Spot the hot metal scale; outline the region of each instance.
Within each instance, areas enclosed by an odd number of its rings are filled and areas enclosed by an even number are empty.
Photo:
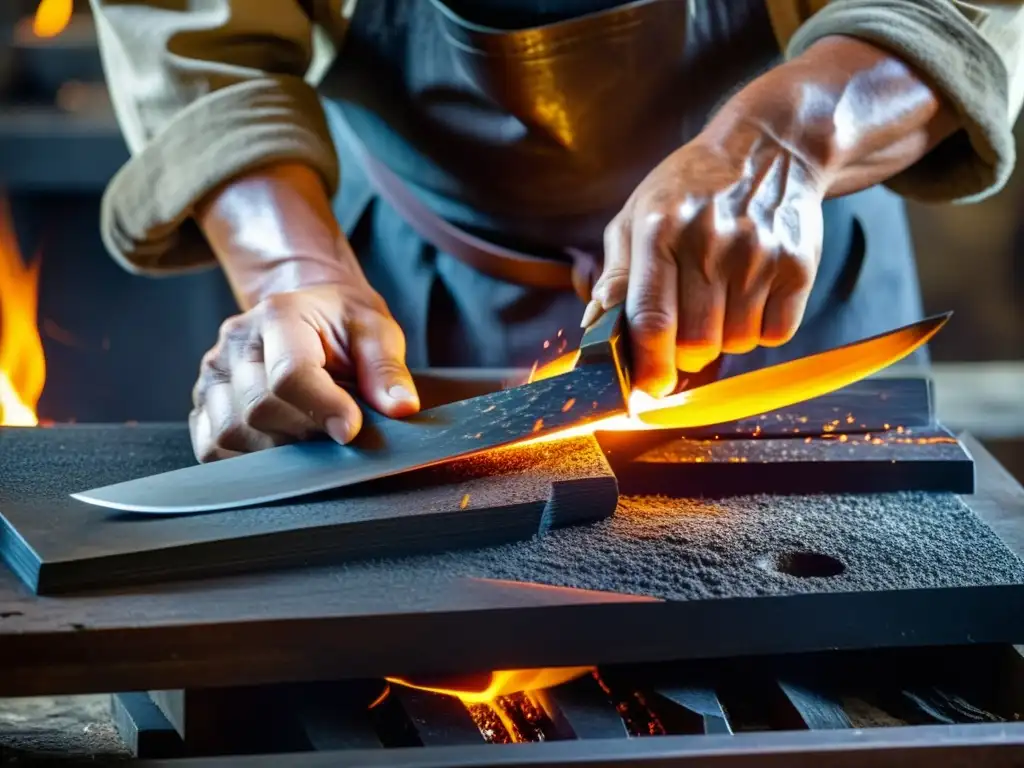
[[[84,512],[68,493],[192,463],[184,425],[88,426],[0,430],[0,550],[9,568],[0,571],[0,697],[121,691],[112,701],[121,732],[140,755],[184,766],[199,756],[218,756],[202,766],[478,766],[899,765],[1019,765],[1024,745],[1024,664],[1012,645],[1024,640],[1024,490],[969,436],[954,437],[936,423],[928,380],[914,376],[875,378],[782,412],[686,434],[604,434],[561,445],[514,450],[502,461],[509,471],[418,475],[359,496],[325,497],[263,509],[245,536],[153,535],[167,520],[126,521],[113,512],[89,509],[106,522],[129,524],[144,556],[134,557],[78,528],[78,548],[60,544],[58,533]],[[406,554],[346,553],[342,563],[310,540],[342,540],[339,505],[429,507],[438,527],[449,524],[476,499],[509,520],[531,519],[481,543],[479,521],[449,550],[437,551],[427,527],[417,528]],[[504,716],[481,728],[479,714],[451,696],[384,682],[390,676],[424,681],[485,671],[569,666],[591,670],[569,683],[501,699]],[[460,398],[501,386],[509,372],[426,373],[419,378],[425,401]],[[359,542],[406,529],[362,520]],[[273,535],[308,517],[306,539]]]

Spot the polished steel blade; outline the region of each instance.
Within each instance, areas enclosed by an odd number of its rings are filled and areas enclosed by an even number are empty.
[[[658,428],[688,428],[714,425],[754,416],[821,396],[851,384],[884,369],[907,356],[930,340],[948,320],[952,313],[939,315],[869,338],[805,357],[724,379],[656,401],[645,402],[640,408],[634,408],[634,416],[646,425]]]
[[[605,315],[582,337],[579,366],[563,375],[427,409],[410,418],[395,421],[364,407],[364,424],[355,440],[346,446],[323,440],[280,447],[72,494],[79,501],[124,511],[155,514],[178,514],[206,512],[263,504],[335,489],[442,463],[626,412],[628,391],[625,367],[619,361],[622,310]]]
[[[583,366],[562,376],[429,409],[409,419],[391,420],[364,408],[364,425],[354,442],[345,446],[322,440],[279,447],[72,494],[73,498],[95,505],[131,512],[158,514],[198,513],[257,505],[340,488],[425,467],[514,443],[528,437],[544,435],[572,424],[584,423],[627,410],[617,369],[612,363]],[[569,399],[575,400],[571,409],[563,410]]]

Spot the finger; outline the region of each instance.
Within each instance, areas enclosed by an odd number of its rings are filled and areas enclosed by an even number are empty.
[[[630,245],[630,229],[620,213],[604,230],[604,253],[602,271],[591,291],[591,298],[584,311],[579,327],[588,328],[601,317],[606,310],[623,303],[626,298],[629,279]]]
[[[687,258],[680,263],[678,277],[679,315],[675,343],[675,363],[678,369],[690,373],[699,372],[720,355],[721,350],[726,298],[725,286],[717,274],[712,273],[702,267],[703,259]]]
[[[362,415],[357,404],[347,392],[337,385],[325,369],[326,355],[321,337],[317,329],[301,318],[283,309],[275,309],[271,306],[261,326],[266,375],[269,388],[274,395],[309,417],[316,426],[342,445],[352,440],[362,426]]]
[[[418,395],[410,373],[405,364],[405,342],[404,335],[394,318],[374,312],[367,312],[354,320],[349,329],[351,350],[360,392],[375,409],[392,418],[401,418],[417,412],[420,406]]]
[[[655,397],[660,397],[672,391],[676,384],[675,347],[678,307],[677,266],[672,245],[669,241],[672,231],[666,218],[660,214],[650,214],[641,222],[634,222],[632,228],[626,309],[632,349],[634,374],[638,388]]]
[[[729,354],[745,354],[756,348],[761,341],[764,306],[774,279],[775,258],[767,258],[756,237],[752,233],[734,242],[733,252],[727,259],[729,274],[726,291],[721,350]]]
[[[810,288],[802,281],[785,281],[776,279],[765,303],[764,315],[761,326],[761,343],[767,347],[777,347],[791,340],[796,334],[804,317],[804,313],[807,308],[807,301],[811,293]]]
[[[824,224],[820,200],[798,200],[788,202],[779,208],[774,217],[775,230],[780,233],[782,252],[778,258],[775,278],[766,304],[762,327],[762,346],[776,347],[786,343],[795,335],[804,316],[820,258]]]
[[[723,353],[736,355],[749,353],[759,345],[762,335],[764,309],[769,293],[769,285],[763,285],[750,287],[734,286],[731,282],[727,290],[721,349]]]
[[[240,453],[249,453],[274,446],[273,440],[268,435],[261,433],[245,424],[242,412],[235,400],[233,385],[229,382],[222,382],[206,389],[203,410],[209,420],[212,440],[217,449]]]
[[[194,408],[189,415],[189,424],[191,441],[195,458],[201,463],[207,463],[236,455],[234,452],[226,451],[218,448],[213,438],[212,429],[208,415],[203,408]]]
[[[305,439],[320,430],[310,417],[274,395],[269,389],[263,356],[262,343],[237,350],[232,356],[232,386],[236,405],[242,416],[243,423],[256,431],[267,434],[276,446],[286,443],[293,439]]]

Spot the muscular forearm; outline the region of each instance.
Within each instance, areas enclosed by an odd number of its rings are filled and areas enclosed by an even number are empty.
[[[716,142],[730,142],[739,124],[754,123],[817,174],[825,196],[843,195],[881,183],[915,163],[958,128],[956,114],[910,67],[884,50],[852,38],[832,37],[823,39],[800,56],[762,75],[727,102],[704,131],[704,138]]]
[[[350,249],[335,220],[320,175],[303,164],[281,163],[266,167],[229,182],[203,200],[197,208],[196,218],[227,276],[240,306],[248,309],[269,295],[344,278],[354,263]]]

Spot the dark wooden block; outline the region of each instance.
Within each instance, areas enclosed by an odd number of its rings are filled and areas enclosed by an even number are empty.
[[[617,500],[616,481],[592,437],[567,442],[504,450],[291,503],[197,515],[151,517],[96,508],[65,496],[21,503],[9,501],[0,504],[0,556],[40,595],[99,587],[116,587],[140,582],[365,558],[378,558],[492,545],[529,539],[553,528],[603,519],[613,514]],[[161,462],[189,464],[184,427],[141,427],[117,430],[101,427],[54,428],[55,442],[83,452],[101,445],[105,435],[129,443],[129,450],[147,450],[153,440],[174,454],[160,456]],[[4,450],[17,450],[17,439],[37,437],[25,432],[9,431],[0,435]]]
[[[139,692],[112,694],[111,701],[112,718],[119,735],[135,757],[146,759],[160,759],[181,757],[184,753],[183,740],[173,725],[147,694]]]
[[[349,683],[317,683],[286,686],[279,699],[282,712],[297,720],[313,750],[382,749],[384,745],[373,723],[374,711],[388,688],[383,681],[356,681]]]
[[[622,494],[709,497],[758,494],[877,493],[912,490],[968,494],[974,491],[975,473],[972,457],[954,436],[940,427],[853,435],[844,434],[799,438],[751,438],[708,440],[681,438],[663,434],[606,432],[596,435],[619,481]]]
[[[413,743],[423,747],[468,745],[484,743],[485,739],[466,706],[456,698],[396,685],[391,688],[390,696],[398,703],[407,720]]]
[[[593,676],[588,676],[551,688],[533,693],[562,739],[624,739],[629,735],[624,722],[612,703]]]
[[[186,690],[151,690],[146,696],[156,708],[166,724],[173,728],[179,739],[183,753],[188,756],[265,753],[303,749],[309,744],[304,725],[295,717],[280,717],[281,702],[288,695],[285,686],[242,686],[238,687],[197,687]]]
[[[783,727],[802,728],[813,730],[827,730],[851,728],[852,724],[840,701],[828,691],[798,682],[781,679],[777,681],[779,695],[778,700],[780,725]]]
[[[653,693],[656,700],[654,706],[658,708],[660,718],[670,733],[697,733],[727,735],[733,733],[728,717],[715,689],[711,686],[697,685],[688,686],[676,685],[657,687]]]

